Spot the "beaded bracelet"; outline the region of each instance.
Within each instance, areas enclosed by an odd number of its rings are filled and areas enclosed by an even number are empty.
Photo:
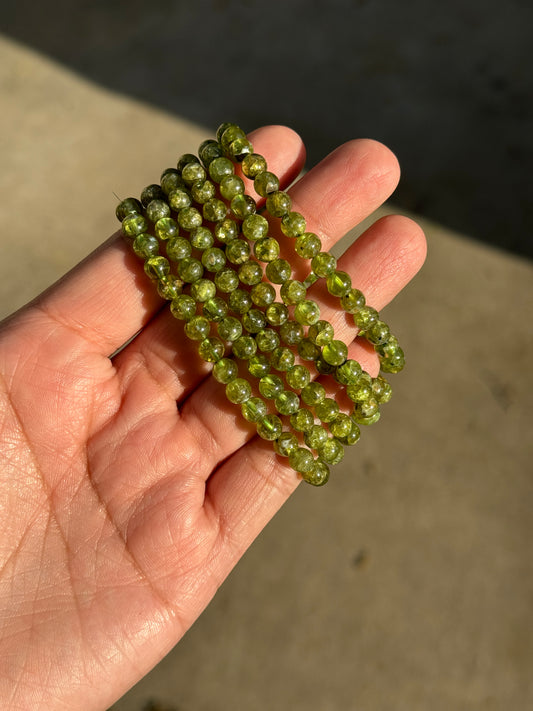
[[[320,306],[308,296],[308,289],[323,279],[328,292],[339,299],[340,308],[352,316],[359,335],[367,339],[379,356],[381,371],[394,374],[404,368],[404,352],[376,310],[366,305],[365,296],[352,285],[350,275],[337,269],[336,257],[325,251],[317,234],[307,231],[305,217],[292,209],[291,197],[281,189],[278,177],[268,170],[265,158],[255,152],[243,129],[226,122],[217,129],[216,138],[203,141],[196,156],[187,153],[161,175],[160,183],[146,186],[139,199],[122,199],[116,210],[123,234],[143,261],[146,274],[155,283],[159,294],[170,302],[170,312],[184,323],[185,336],[198,343],[199,357],[213,364],[212,375],[224,388],[229,401],[240,406],[243,418],[256,425],[258,436],[273,442],[273,447],[305,481],[318,487],[329,480],[329,466],[342,461],[345,446],[354,445],[360,438],[360,425],[370,425],[380,418],[380,405],[390,400],[392,388],[381,374],[373,379],[356,360],[348,358],[348,345],[336,338],[331,324],[320,317]],[[305,280],[294,279],[292,265],[280,256],[280,243],[271,233],[275,225],[293,243],[296,256],[311,263]],[[247,193],[242,175],[252,181],[256,193],[265,201],[260,212],[256,200]],[[337,389],[336,397],[328,397],[321,376],[330,376]],[[344,391],[350,404],[349,410],[341,396]]]

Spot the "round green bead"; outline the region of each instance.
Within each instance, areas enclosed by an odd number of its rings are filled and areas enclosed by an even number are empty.
[[[180,173],[182,172],[184,167],[190,163],[198,163],[198,157],[191,153],[185,153],[178,159],[177,164],[177,168]]]
[[[181,210],[191,206],[192,202],[191,195],[186,189],[182,188],[177,188],[168,193],[168,200],[170,207],[174,210],[178,212]]]
[[[272,283],[279,284],[283,284],[290,279],[292,271],[291,267],[288,261],[284,259],[278,258],[267,264],[265,271],[267,277]]]
[[[285,390],[275,398],[274,404],[279,414],[287,416],[294,413],[300,408],[300,400],[297,394],[289,390]]]
[[[329,479],[330,472],[328,466],[323,462],[319,460],[315,460],[313,468],[308,472],[303,473],[302,478],[308,483],[314,486],[323,486]]]
[[[145,233],[148,229],[148,222],[143,215],[132,213],[134,214],[129,214],[122,220],[122,232],[126,237],[133,238],[138,234]]]
[[[244,194],[238,194],[232,198],[230,205],[230,209],[237,219],[242,220],[256,212],[256,204],[254,200],[251,196]]]
[[[279,180],[276,175],[266,170],[256,175],[254,182],[254,188],[257,194],[264,197],[279,190]]]
[[[242,317],[242,325],[248,332],[254,334],[260,332],[266,327],[267,323],[265,315],[261,310],[254,308],[250,308]]]
[[[280,302],[272,302],[267,308],[265,313],[267,320],[271,325],[276,326],[280,326],[288,320],[289,316],[289,311],[286,305]]]
[[[202,359],[208,362],[215,362],[219,360],[223,357],[225,348],[224,347],[224,343],[219,339],[215,337],[209,337],[200,342],[198,352]]]
[[[144,267],[144,271],[151,279],[156,280],[166,276],[170,271],[170,266],[169,262],[165,257],[159,256],[154,256],[148,258],[145,262]]]
[[[234,380],[238,375],[238,367],[235,361],[227,357],[223,357],[214,364],[212,373],[215,380],[223,384],[227,384]]]
[[[326,395],[326,391],[323,385],[315,381],[312,381],[301,390],[301,398],[303,403],[311,407],[314,407],[325,399]]]
[[[347,437],[350,433],[352,429],[353,422],[350,416],[345,413],[340,412],[337,416],[333,421],[329,423],[329,428],[333,436],[339,438]]]
[[[221,124],[220,124],[218,128],[217,127],[216,136],[217,142],[220,144],[220,143],[222,136],[227,129],[237,125],[230,122],[225,122]],[[222,150],[222,146],[220,145],[221,148]]]
[[[245,314],[252,306],[251,298],[248,292],[236,287],[230,294],[228,302],[230,310],[239,315]],[[238,283],[238,278],[236,274],[235,275]]]
[[[241,265],[248,261],[250,256],[250,252],[251,252],[249,243],[245,240],[239,239],[235,239],[228,244],[226,248],[226,258],[231,264]]]
[[[182,294],[171,301],[170,310],[174,317],[178,319],[187,321],[195,315],[197,304],[191,296],[184,294]]]
[[[328,292],[335,296],[341,297],[349,293],[352,287],[351,277],[344,271],[335,270],[335,271],[327,276],[326,281]]]
[[[274,374],[268,374],[260,378],[258,386],[260,394],[267,399],[274,399],[284,391],[284,387],[283,380],[278,376]]]
[[[323,422],[327,423],[331,422],[336,418],[339,413],[339,405],[334,399],[326,397],[320,402],[315,406],[315,413],[319,419]]]
[[[320,318],[320,309],[318,305],[315,301],[307,299],[296,304],[294,312],[294,317],[300,324],[307,325],[315,324]]]
[[[161,188],[164,193],[168,196],[172,191],[179,188],[183,188],[185,185],[180,173],[177,169],[169,168],[164,171],[161,176]]]
[[[283,302],[289,305],[293,305],[305,300],[307,291],[304,285],[299,280],[288,280],[281,286],[280,295]]]
[[[320,354],[320,349],[308,338],[303,338],[298,344],[298,353],[303,360],[311,361],[315,361],[319,358]]]
[[[241,405],[241,411],[244,418],[248,421],[253,423],[257,423],[263,419],[267,414],[267,405],[260,397],[251,397]]]
[[[299,432],[304,432],[309,431],[314,424],[314,418],[313,413],[309,410],[305,408],[301,408],[290,416],[290,421],[291,427],[295,430]]]
[[[312,258],[311,264],[313,271],[320,277],[326,277],[335,271],[337,262],[336,258],[328,252],[321,252]]]
[[[230,175],[234,173],[234,167],[232,161],[226,157],[218,157],[211,161],[208,168],[208,171],[211,178],[215,183],[220,183],[226,175]]]
[[[159,243],[156,238],[146,233],[142,233],[135,236],[132,246],[135,253],[138,256],[145,259],[159,255]]]
[[[204,181],[206,177],[206,172],[203,166],[198,162],[191,162],[183,167],[182,172],[182,178],[186,184],[190,186],[196,182],[200,181]]]
[[[202,210],[203,218],[208,221],[216,223],[224,220],[227,215],[227,207],[225,203],[217,198],[210,198],[203,206]]]
[[[271,262],[279,257],[280,249],[278,241],[270,237],[265,237],[254,242],[254,255],[259,261],[266,262]]]
[[[371,398],[373,394],[371,384],[367,382],[362,378],[353,383],[349,383],[346,387],[346,393],[351,400],[356,404],[365,402]]]
[[[237,161],[242,161],[246,155],[253,153],[253,147],[251,143],[245,138],[238,138],[232,142],[229,146],[227,150],[228,155],[233,159]]]
[[[390,354],[383,357],[380,360],[381,369],[385,372],[390,373],[396,373],[401,371],[405,365],[405,359],[403,351],[399,346],[392,355]]]
[[[247,401],[251,397],[252,389],[250,384],[245,378],[236,378],[226,385],[226,396],[230,402],[237,404],[241,404]]]
[[[332,342],[334,335],[334,330],[332,324],[324,320],[319,320],[308,329],[307,337],[317,346],[322,347]]]
[[[372,388],[374,395],[380,404],[389,402],[391,398],[392,394],[392,389],[390,385],[387,380],[380,375],[372,380]]]
[[[232,351],[235,357],[245,360],[247,360],[255,355],[257,350],[257,345],[255,340],[252,336],[246,335],[242,335],[234,341],[232,345]]]
[[[311,259],[321,252],[322,246],[321,241],[316,234],[310,232],[306,232],[297,238],[294,247],[297,254],[301,257],[307,259]]]
[[[352,422],[351,429],[349,433],[344,437],[340,437],[339,440],[344,446],[352,446],[358,442],[360,438],[360,429],[356,422],[355,422],[351,416]]]
[[[328,432],[325,428],[318,424],[314,424],[311,428],[304,433],[304,440],[307,446],[311,448],[316,450],[326,442],[328,438]]]
[[[281,456],[287,457],[298,448],[298,439],[293,433],[289,432],[283,432],[274,443],[273,448],[276,453]]]
[[[282,217],[286,215],[291,211],[292,201],[290,197],[286,192],[281,191],[277,191],[269,194],[266,200],[266,210],[274,217]]]
[[[273,368],[279,371],[287,371],[294,365],[295,355],[289,348],[283,347],[278,347],[271,352],[271,364]]]
[[[256,153],[252,153],[247,155],[242,162],[242,170],[245,176],[250,179],[254,179],[259,174],[267,169],[267,164],[264,157]]]
[[[153,200],[159,199],[163,200],[165,199],[165,195],[161,188],[161,186],[157,184],[152,184],[145,187],[142,192],[140,198],[143,205],[147,207],[149,203]]]
[[[356,423],[366,425],[375,423],[379,417],[380,413],[379,408],[379,403],[375,397],[370,397],[365,401],[356,403],[353,411],[352,416]]]
[[[227,150],[233,141],[237,139],[246,139],[246,134],[238,125],[234,124],[228,124],[217,136],[217,137],[223,149]]]
[[[203,265],[199,260],[193,257],[185,257],[179,261],[176,268],[179,276],[183,281],[192,283],[201,278],[203,274]]]
[[[381,320],[377,320],[365,333],[365,335],[369,342],[375,345],[381,345],[387,342],[390,336],[390,330],[388,325]]]
[[[373,307],[365,306],[353,313],[353,318],[355,326],[362,332],[367,332],[378,320],[378,313]]]
[[[239,227],[237,223],[229,217],[216,223],[214,230],[215,237],[222,243],[227,244],[238,237],[239,233]]]
[[[227,313],[228,307],[225,301],[221,297],[215,296],[204,303],[202,309],[203,315],[210,320],[217,323],[225,317]]]
[[[314,464],[314,458],[312,452],[306,448],[302,447],[299,447],[289,454],[289,463],[292,468],[299,473],[303,473],[312,471]]]
[[[251,286],[258,284],[261,282],[263,275],[263,270],[260,264],[253,260],[248,260],[239,267],[238,274],[239,280],[244,284]]]
[[[304,216],[297,212],[291,212],[283,216],[280,226],[282,232],[287,236],[291,238],[296,238],[303,235],[306,231],[306,222]]]
[[[231,316],[227,316],[219,321],[217,325],[218,334],[224,341],[236,341],[242,334],[242,323],[236,318]]]
[[[254,242],[268,236],[269,224],[265,217],[259,214],[253,214],[246,217],[242,223],[242,232],[247,239]]]
[[[182,293],[183,285],[183,281],[173,274],[169,274],[159,280],[157,284],[157,291],[161,297],[171,301]]]
[[[204,251],[212,247],[214,243],[214,237],[212,231],[205,227],[199,227],[191,232],[190,237],[190,241],[192,246],[200,251]]]
[[[340,462],[344,456],[344,449],[340,441],[333,437],[330,438],[318,448],[318,453],[321,460],[328,464],[334,465]]]
[[[122,222],[126,216],[133,214],[142,214],[143,207],[141,202],[135,198],[130,197],[123,200],[117,205],[115,213],[118,220]]]
[[[190,288],[190,294],[198,303],[203,303],[216,296],[216,285],[209,279],[200,278],[193,283]]]
[[[210,330],[210,321],[202,315],[195,315],[186,323],[184,329],[187,336],[193,340],[202,340],[208,337]]]
[[[278,439],[282,432],[282,423],[279,417],[273,414],[269,414],[257,423],[257,432],[260,437],[266,440],[272,441]]]
[[[238,289],[239,282],[237,274],[232,268],[226,267],[228,268],[223,268],[216,272],[214,279],[217,289],[224,293],[231,293]]]
[[[191,195],[194,201],[202,205],[215,198],[216,190],[214,183],[208,180],[200,180],[192,184],[191,189]]]
[[[178,211],[177,218],[178,223],[182,229],[189,232],[201,226],[203,221],[202,215],[195,207],[186,207]]]
[[[154,229],[155,234],[159,239],[164,240],[168,240],[171,238],[177,237],[179,233],[178,225],[174,219],[167,216],[168,217],[163,217],[155,222]]]
[[[255,335],[255,339],[259,350],[263,352],[270,352],[279,346],[280,341],[278,333],[270,328],[266,328],[259,332]]]
[[[179,262],[185,258],[189,257],[192,253],[192,246],[186,238],[177,236],[169,239],[166,246],[166,252],[169,259],[176,262]]]
[[[310,371],[305,366],[297,364],[299,365],[294,365],[290,368],[288,370],[285,377],[288,384],[292,388],[300,390],[309,384],[310,380]]]
[[[233,175],[226,175],[220,183],[219,188],[221,196],[227,200],[231,200],[238,195],[244,192],[245,188],[243,180],[239,176]]]
[[[149,220],[153,223],[155,223],[159,220],[170,216],[170,208],[166,201],[160,200],[153,200],[146,206],[146,215]]]
[[[257,352],[254,356],[249,359],[248,364],[248,370],[253,377],[260,378],[266,375],[270,372],[271,367],[269,358],[263,354]]]
[[[339,340],[334,340],[324,346],[322,352],[323,359],[329,364],[333,366],[338,366],[346,361],[348,354],[348,348],[345,343]]]
[[[303,325],[294,320],[288,320],[281,325],[279,330],[281,339],[286,345],[293,346],[297,346],[301,341],[303,339],[304,333]]]
[[[348,359],[336,368],[335,378],[340,384],[345,385],[358,382],[362,372],[362,368],[358,361],[352,359]]]
[[[351,288],[347,293],[340,297],[340,302],[341,306],[345,311],[349,313],[353,313],[358,310],[365,306],[366,301],[364,296],[362,292],[355,288]]]
[[[269,282],[261,282],[251,287],[250,294],[252,300],[255,305],[261,308],[265,308],[271,305],[274,301],[276,294],[274,287]]]
[[[198,150],[198,155],[205,167],[208,167],[211,161],[223,155],[222,147],[220,146],[219,142],[212,139],[208,139],[203,141]]]

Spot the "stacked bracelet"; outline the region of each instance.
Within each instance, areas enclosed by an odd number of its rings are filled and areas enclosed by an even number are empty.
[[[382,372],[393,373],[402,370],[405,358],[397,340],[344,271],[338,270],[335,257],[323,249],[318,235],[308,231],[304,216],[292,210],[291,197],[281,189],[278,180],[238,126],[227,123],[220,125],[215,139],[202,142],[198,157],[185,153],[174,168],[164,170],[159,183],[144,188],[140,200],[131,197],[121,201],[116,210],[123,232],[162,297],[170,301],[170,313],[184,324],[185,335],[198,343],[199,357],[213,364],[212,376],[225,387],[226,397],[240,408],[244,419],[255,424],[260,437],[272,441],[275,453],[286,458],[305,481],[319,487],[329,479],[329,466],[342,460],[345,446],[357,443],[361,425],[370,425],[380,418],[380,405],[390,400],[391,387],[381,374],[373,379],[356,360],[348,358],[348,345],[336,338],[331,323],[321,318],[320,306],[307,295],[311,286],[323,278],[328,292],[339,299],[340,308],[351,315],[359,333],[377,350]],[[305,280],[294,279],[291,264],[280,256],[280,242],[270,234],[276,222],[282,234],[294,242],[294,253],[311,264]],[[320,376],[329,376],[348,397],[349,410],[339,397],[328,397]],[[239,173],[253,181],[255,191],[264,201],[264,209],[269,219],[259,212]]]

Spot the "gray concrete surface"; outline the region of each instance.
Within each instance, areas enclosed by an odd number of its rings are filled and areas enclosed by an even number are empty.
[[[533,533],[533,480],[531,431],[533,270],[530,263],[481,245],[424,219],[430,252],[424,270],[386,313],[408,354],[408,369],[395,379],[395,395],[378,426],[371,428],[324,489],[301,488],[255,543],[188,635],[152,672],[113,707],[113,711],[140,711],[150,698],[181,711],[269,710],[314,711],[489,711],[526,710],[533,707],[533,557],[529,546]],[[45,288],[116,229],[114,195],[136,194],[179,154],[195,146],[207,135],[206,128],[108,91],[4,37],[0,42],[0,218],[1,222],[0,309],[5,315]]]

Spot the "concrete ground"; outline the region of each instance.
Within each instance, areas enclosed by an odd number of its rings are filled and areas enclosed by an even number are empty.
[[[113,706],[113,711],[141,711],[150,700],[177,711],[276,710],[305,711],[427,711],[519,711],[533,707],[533,558],[529,546],[533,535],[532,346],[533,269],[530,263],[478,243],[424,219],[430,254],[422,272],[385,314],[406,347],[409,368],[394,380],[395,395],[378,426],[369,430],[323,490],[303,486],[257,540],[185,639],[141,682]],[[200,126],[100,88],[22,46],[0,37],[0,224],[0,311],[4,316],[44,289],[116,229],[114,195],[136,194],[179,154],[195,147],[215,126]]]

